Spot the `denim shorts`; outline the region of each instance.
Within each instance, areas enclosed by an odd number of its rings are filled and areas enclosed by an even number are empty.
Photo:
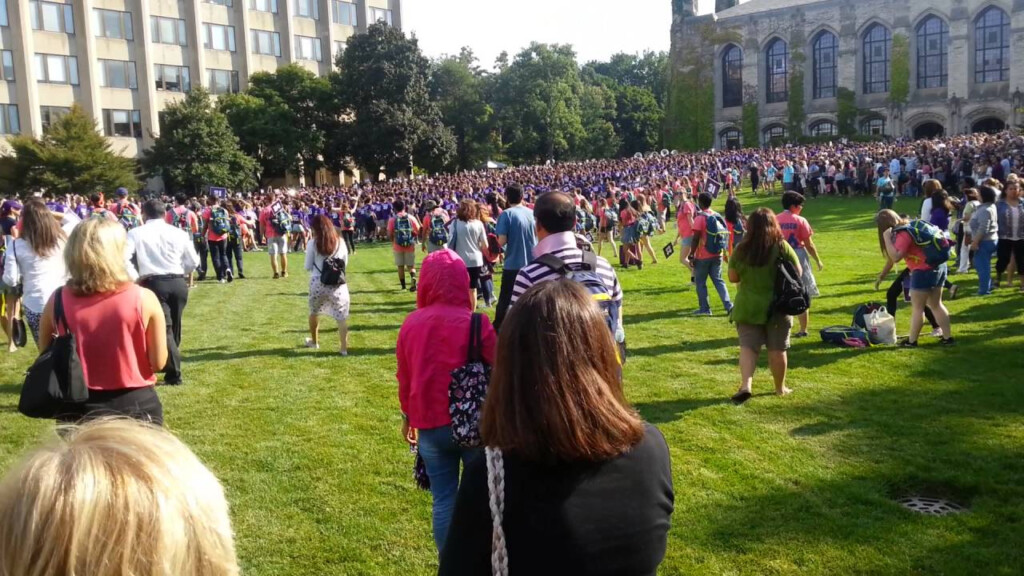
[[[943,264],[933,270],[912,270],[910,278],[910,291],[929,291],[943,286],[947,278],[947,265]]]

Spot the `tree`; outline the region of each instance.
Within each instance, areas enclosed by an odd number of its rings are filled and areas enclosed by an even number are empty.
[[[582,158],[607,158],[615,156],[621,147],[622,143],[616,131],[614,123],[616,119],[616,100],[615,93],[609,88],[601,84],[587,84],[583,86],[580,98],[581,116],[581,122],[585,135],[579,146],[578,156]]]
[[[468,48],[463,48],[459,56],[450,56],[443,58],[434,64],[430,81],[430,97],[438,106],[444,123],[454,134],[456,147],[453,167],[460,169],[472,169],[488,159],[491,153],[490,137],[492,109],[485,99],[485,76],[476,65],[476,58]]]
[[[622,141],[621,155],[630,156],[638,152],[648,153],[658,147],[660,142],[660,135],[663,119],[663,113],[651,91],[647,89],[631,86],[621,86],[617,92],[616,99],[616,130]]]
[[[906,35],[897,32],[892,38],[891,72],[891,83],[889,95],[890,103],[895,106],[900,106],[906,104],[909,98],[910,86],[910,58],[909,41]]]
[[[113,151],[110,143],[97,130],[96,123],[75,103],[68,114],[52,123],[41,139],[37,140],[27,136],[14,136],[8,141],[14,154],[14,182],[20,182],[23,189],[41,188],[59,193],[71,193],[86,194],[96,191],[110,192],[119,187],[136,188],[139,184],[136,161],[119,155]]]
[[[646,89],[652,93],[659,106],[663,107],[667,98],[668,74],[668,55],[664,52],[645,51],[641,57],[634,54],[616,53],[606,62],[592,61],[583,67],[593,69],[596,73],[610,78],[618,84]]]
[[[172,191],[180,191],[194,196],[199,195],[206,186],[214,185],[240,190],[254,186],[256,163],[241,151],[237,136],[233,133],[225,115],[214,108],[208,93],[201,86],[190,91],[184,100],[171,104],[165,108],[162,132],[152,148],[146,152],[143,161],[151,176],[162,176],[166,186]]]
[[[804,126],[806,121],[805,102],[805,83],[803,70],[806,59],[802,52],[794,50],[790,56],[790,60],[792,69],[789,79],[787,109],[787,122],[789,138],[793,141],[799,141],[804,135]]]
[[[332,77],[333,94],[337,102],[342,120],[332,136],[328,149],[330,158],[351,157],[359,165],[374,173],[381,167],[389,177],[409,168],[412,161],[423,167],[434,168],[448,164],[456,149],[455,139],[450,130],[444,126],[438,106],[430,100],[429,85],[430,63],[422,54],[415,38],[407,38],[403,32],[383,24],[374,24],[367,32],[353,37],[337,61],[340,72]]]
[[[233,131],[238,138],[241,150],[258,163],[257,178],[262,186],[262,179],[268,176],[283,177],[287,171],[296,169],[300,156],[299,137],[291,137],[293,132],[299,132],[299,127],[291,122],[291,113],[285,106],[278,104],[271,104],[247,93],[221,95],[217,101],[218,110],[225,115]]]

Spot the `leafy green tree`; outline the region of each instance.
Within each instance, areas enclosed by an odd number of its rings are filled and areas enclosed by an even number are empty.
[[[428,169],[437,169],[449,163],[456,150],[455,136],[444,126],[440,109],[429,97],[430,62],[422,54],[417,40],[390,26],[375,23],[367,32],[353,37],[337,61],[340,72],[332,77],[333,94],[337,102],[342,121],[332,133],[327,155],[330,161],[341,167],[341,158],[350,157],[357,164],[374,173],[381,168],[390,176],[409,169],[411,162]]]
[[[14,181],[24,190],[41,188],[59,193],[71,193],[86,194],[96,191],[111,192],[118,187],[135,188],[139,185],[136,160],[117,155],[108,140],[97,132],[96,123],[75,103],[68,114],[52,123],[41,139],[37,140],[28,136],[14,136],[8,142],[14,154]]]
[[[233,133],[226,116],[214,107],[208,94],[202,87],[192,89],[185,99],[167,106],[160,136],[152,148],[145,153],[143,163],[151,176],[161,176],[169,189],[197,196],[209,185],[223,186],[236,190],[246,189],[255,185],[256,162],[241,151],[237,136]]]
[[[906,104],[909,99],[910,83],[910,56],[909,41],[906,35],[899,33],[892,36],[891,77],[891,83],[889,97],[890,103],[896,105]]]
[[[616,130],[622,141],[621,155],[630,156],[638,152],[645,153],[656,149],[660,142],[660,135],[663,119],[663,113],[652,92],[648,89],[627,85],[619,88],[616,95]]]
[[[430,95],[439,108],[444,123],[453,133],[456,145],[453,168],[464,169],[473,169],[488,159],[492,152],[490,137],[492,109],[485,98],[485,75],[476,65],[477,59],[468,48],[463,48],[459,56],[447,56],[434,64],[430,80]]]
[[[238,138],[240,147],[244,153],[258,162],[257,172],[262,185],[262,178],[283,176],[290,170],[295,170],[298,166],[301,150],[300,135],[290,138],[294,132],[300,132],[299,127],[293,123],[291,111],[279,103],[271,103],[247,93],[220,95],[217,104],[218,110],[224,114],[233,131]]]
[[[837,127],[839,135],[844,137],[851,138],[857,134],[857,130],[856,121],[860,111],[856,104],[856,96],[853,90],[841,86],[837,91]]]
[[[802,52],[795,50],[790,57],[792,69],[789,79],[787,109],[787,121],[789,137],[792,141],[799,141],[804,135],[804,129],[806,121],[805,100],[805,81],[803,69],[806,59]]]
[[[652,93],[659,106],[663,107],[667,99],[668,75],[668,55],[664,52],[645,51],[642,55],[619,53],[613,54],[608,62],[590,62],[583,67],[592,69],[597,73],[610,78],[618,84],[646,89]]]
[[[581,122],[585,135],[579,146],[577,156],[588,159],[613,157],[618,153],[622,143],[615,129],[616,113],[616,97],[612,89],[601,84],[587,84],[582,87],[580,99],[581,109]]]

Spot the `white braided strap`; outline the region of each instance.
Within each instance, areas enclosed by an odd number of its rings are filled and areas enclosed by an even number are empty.
[[[503,456],[501,450],[489,447],[485,449],[488,474],[488,482],[489,504],[493,525],[491,562],[493,576],[508,576],[508,556],[504,531],[502,526],[504,509],[505,485]]]

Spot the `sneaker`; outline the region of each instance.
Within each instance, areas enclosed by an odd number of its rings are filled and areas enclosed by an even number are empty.
[[[417,289],[417,282],[415,281],[413,281],[409,289],[409,291],[415,293]]]
[[[226,270],[226,279],[228,283],[229,283],[233,282],[234,278],[233,272],[231,269],[227,269],[229,270]]]
[[[278,279],[280,278],[280,274],[278,273],[274,273],[273,278],[274,279]]]
[[[225,279],[220,279],[218,282],[218,283],[223,284],[227,283]]]
[[[959,290],[959,286],[956,284],[952,284],[948,290],[949,299],[954,301],[956,297]]]
[[[941,329],[940,328],[936,328],[930,333],[931,337],[943,338],[943,333]]]
[[[246,279],[246,276],[244,274],[240,273],[238,276],[239,279]]]
[[[305,340],[305,347],[308,348],[316,350],[320,349],[319,348],[319,344],[312,341],[312,339],[307,337]]]
[[[956,340],[952,337],[948,338],[943,338],[941,341],[941,345],[944,346],[951,347],[956,345]]]
[[[808,333],[805,331],[799,331],[793,336],[796,338],[804,338],[808,336]]]
[[[349,356],[348,355],[348,351],[346,350],[340,350],[339,352],[340,356],[345,357]]]
[[[901,348],[915,348],[919,347],[917,342],[912,342],[908,339],[901,341],[898,346]]]
[[[284,273],[283,271],[281,275],[283,279],[288,277],[288,273],[286,270]]]
[[[700,317],[709,317],[713,316],[713,315],[712,311],[708,310],[707,311],[698,309],[694,311],[690,314],[693,316]]]

